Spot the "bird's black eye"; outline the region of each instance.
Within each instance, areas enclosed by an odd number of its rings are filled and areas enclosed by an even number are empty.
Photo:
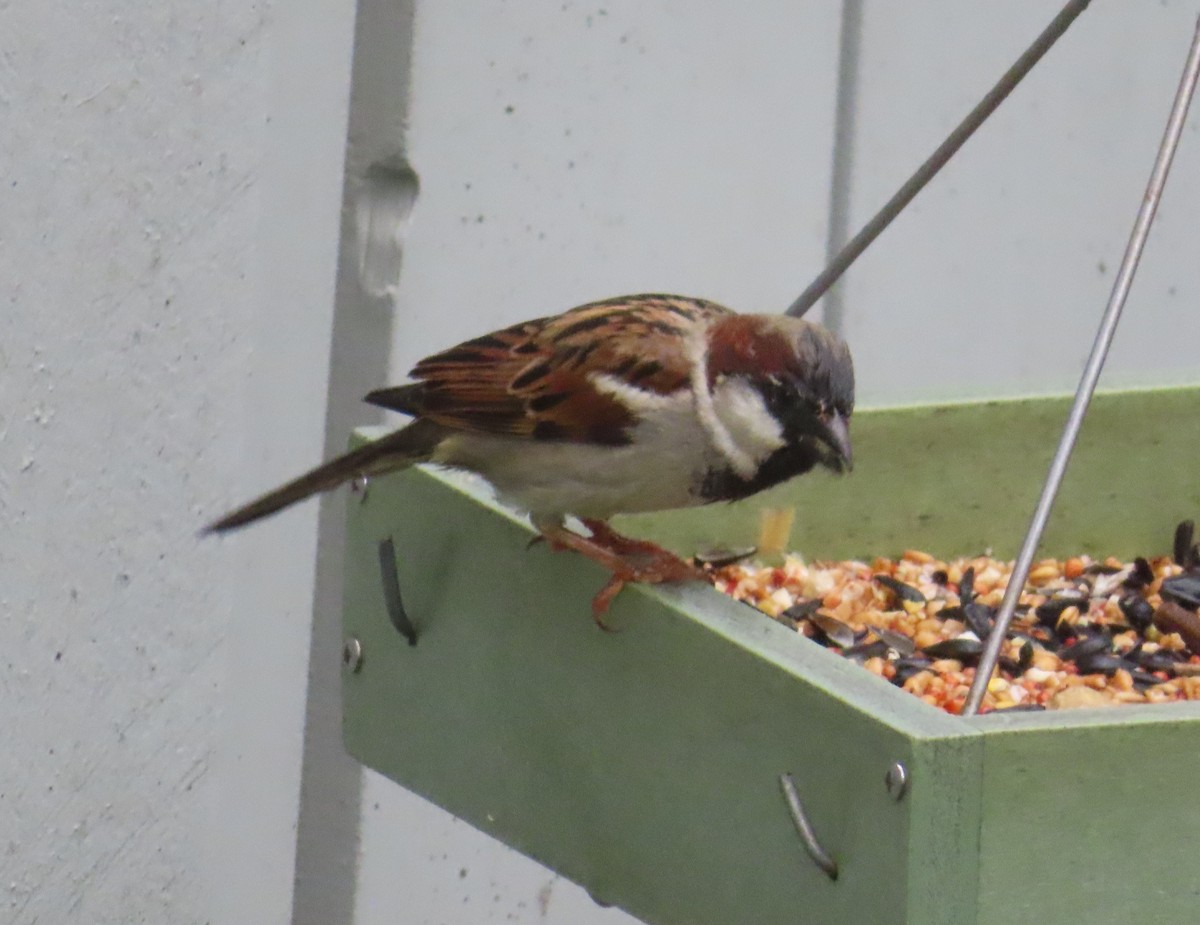
[[[780,422],[789,422],[799,414],[811,414],[813,406],[794,378],[787,376],[774,375],[759,381],[758,388],[768,409]]]
[[[795,440],[806,434],[820,433],[819,419],[828,414],[828,402],[818,399],[800,379],[785,375],[772,375],[758,380],[756,384],[769,411],[784,429],[785,439]]]
[[[760,384],[759,388],[769,409],[778,416],[790,405],[794,404],[796,400],[795,389],[789,381],[778,375],[773,375],[768,377]]]

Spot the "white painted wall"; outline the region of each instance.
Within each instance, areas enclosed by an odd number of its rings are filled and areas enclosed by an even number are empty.
[[[872,404],[1073,391],[1108,297],[1159,144],[1200,6],[1195,0],[1165,0],[1159,3],[1095,2],[948,167],[863,257],[847,279],[847,336],[854,352],[863,397]],[[935,0],[901,4],[866,1],[850,226],[862,224],[972,106],[1047,22],[1056,4],[1027,0],[988,4]],[[1200,333],[1200,260],[1196,259],[1195,217],[1200,209],[1200,108],[1195,106],[1101,386],[1195,383],[1200,377],[1200,358],[1192,347]]]
[[[610,925],[630,919],[368,772],[361,784],[338,752],[328,658],[336,604],[338,501],[303,508],[227,542],[195,540],[202,520],[338,446],[359,414],[344,394],[375,369],[379,331],[393,330],[392,379],[420,355],[491,326],[623,291],[667,289],[706,295],[747,311],[782,309],[818,270],[824,253],[840,0],[722,5],[670,1],[418,3],[411,84],[406,60],[371,61],[375,83],[412,96],[381,148],[370,121],[356,125],[345,189],[398,144],[422,181],[394,295],[355,303],[351,239],[337,280],[354,4],[297,0],[268,12],[253,0],[204,4],[44,1],[0,6],[0,271],[7,306],[0,314],[0,685],[8,747],[0,751],[0,919],[8,922],[289,922],[299,826],[299,923],[353,903],[358,924],[504,921]],[[847,327],[867,403],[1068,388],[1076,376],[1139,199],[1198,7],[1196,0],[1153,4],[1096,3],[998,115],[853,270],[847,284]],[[864,220],[1003,69],[1050,15],[1041,0],[983,4],[866,1],[850,227]],[[1111,383],[1195,381],[1199,273],[1191,219],[1200,209],[1200,124],[1193,114],[1114,356]],[[299,812],[302,758],[310,806]],[[323,686],[304,702],[309,671]]]
[[[246,479],[241,405],[254,364],[246,334],[255,304],[262,162],[267,110],[263,64],[264,8],[252,0],[216,0],[206,4],[41,1],[0,5],[0,483],[0,687],[5,745],[0,750],[0,920],[17,923],[205,922],[213,884],[204,835],[214,817],[213,763],[219,757],[233,598],[230,551],[195,539],[196,528]]]

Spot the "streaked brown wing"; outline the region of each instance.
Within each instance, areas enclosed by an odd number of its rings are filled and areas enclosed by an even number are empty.
[[[526,322],[464,343],[419,362],[410,375],[419,382],[373,393],[367,400],[461,430],[616,445],[627,443],[631,414],[618,400],[595,389],[590,377],[605,373],[648,391],[667,395],[687,385],[691,367],[684,347],[690,332],[731,311],[715,303],[677,296],[650,294],[622,297],[584,305],[554,317]]]

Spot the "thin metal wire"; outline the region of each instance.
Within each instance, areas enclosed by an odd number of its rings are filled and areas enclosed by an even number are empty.
[[[807,852],[815,864],[832,880],[838,879],[838,865],[819,844],[814,831],[804,811],[795,782],[791,774],[785,773],[780,775],[779,781],[792,819]]]
[[[1093,346],[1086,365],[1060,442],[1011,576],[994,626],[989,636],[962,712],[966,716],[977,712],[994,668],[1018,599],[1027,579],[1028,573],[1101,371],[1160,201],[1170,167],[1182,133],[1188,109],[1200,75],[1200,23],[1198,19],[1188,57],[1146,191]]]
[[[947,162],[1011,92],[1089,4],[1091,0],[1071,0],[1013,65],[1004,74],[988,93],[872,219],[851,239],[785,312],[788,316],[799,317],[806,313]]]

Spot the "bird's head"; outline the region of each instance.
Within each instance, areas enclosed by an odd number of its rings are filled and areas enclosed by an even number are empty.
[[[784,441],[790,446],[808,448],[818,463],[836,472],[848,472],[854,463],[848,425],[854,408],[854,371],[849,349],[841,339],[813,322],[781,315],[739,315],[723,319],[714,326],[709,339],[709,375],[742,375],[762,395],[766,407],[782,429]]]

